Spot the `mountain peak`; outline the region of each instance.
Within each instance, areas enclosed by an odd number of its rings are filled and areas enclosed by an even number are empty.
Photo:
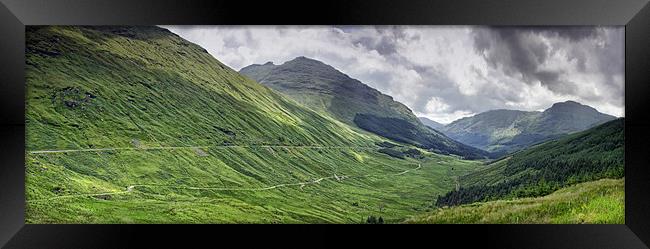
[[[511,152],[548,139],[552,139],[567,134],[581,131],[616,118],[609,115],[598,112],[595,108],[572,101],[557,102],[542,112],[534,111],[502,110],[493,110],[477,114],[471,117],[463,118],[453,122],[445,127],[444,132],[451,138],[475,147],[496,152]]]
[[[565,111],[575,111],[580,110],[594,112],[598,112],[596,109],[590,106],[579,103],[578,102],[569,100],[570,101],[567,101],[555,103],[549,108],[544,112]]]
[[[300,64],[319,65],[326,65],[326,64],[318,60],[310,58],[303,56],[299,56],[297,57],[284,63],[285,64],[296,64],[296,63]]]
[[[494,110],[489,110],[475,115],[495,114],[500,114],[509,113],[518,114],[529,113],[532,111],[528,111],[509,109],[492,109]]]
[[[299,56],[269,70],[262,67],[250,68],[244,68],[240,72],[308,107],[318,111],[342,122],[393,140],[417,146],[422,148],[447,154],[454,154],[467,158],[483,158],[488,157],[489,153],[460,143],[445,136],[434,128],[430,129],[417,119],[411,110],[403,104],[358,80],[352,78],[332,66],[317,60],[303,56]]]
[[[570,100],[566,100],[568,101],[554,103],[551,108],[554,106],[585,106],[578,102]]]
[[[275,65],[272,61],[269,61],[263,64],[264,66]]]
[[[317,60],[310,58],[309,58],[305,56],[299,56],[293,59],[294,60],[302,60],[313,61],[317,61]]]
[[[339,71],[335,68],[321,61],[303,56],[299,56],[289,61],[284,62],[283,64],[279,66],[280,68],[289,69],[294,71],[298,73],[306,73],[312,76],[317,76],[337,79],[333,82],[340,83],[350,80],[347,75]]]

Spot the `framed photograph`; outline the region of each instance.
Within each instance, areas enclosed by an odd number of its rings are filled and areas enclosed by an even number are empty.
[[[0,1],[1,59],[0,124],[1,135],[0,244],[7,248],[113,248],[225,243],[287,244],[288,238],[313,238],[332,245],[355,239],[361,245],[382,244],[391,238],[404,247],[404,237],[416,245],[513,248],[647,248],[650,241],[647,156],[650,148],[647,115],[650,56],[650,8],[645,1],[410,1],[333,1],[310,3],[288,1],[255,3],[226,1]]]

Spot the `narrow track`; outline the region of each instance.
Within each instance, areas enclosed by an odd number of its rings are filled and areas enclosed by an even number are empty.
[[[38,202],[51,200],[65,198],[94,196],[123,194],[132,192],[137,187],[164,187],[184,189],[203,190],[228,191],[262,191],[271,190],[283,187],[296,186],[300,186],[301,191],[304,186],[311,184],[319,184],[323,180],[336,179],[334,180],[340,182],[346,178],[360,177],[379,176],[370,174],[357,176],[343,175],[339,176],[335,174],[331,176],[323,177],[310,181],[294,183],[287,183],[274,185],[266,187],[252,188],[234,188],[212,187],[202,187],[180,186],[173,185],[151,184],[136,184],[127,186],[125,191],[111,192],[91,194],[80,194],[56,196],[54,197],[35,200],[29,200],[26,202]],[[415,168],[406,170],[402,172],[394,174],[385,174],[383,175],[398,176],[408,173],[413,170],[417,170],[421,168],[421,163]]]
[[[175,146],[153,147],[138,148],[134,147],[123,147],[101,148],[75,149],[53,150],[43,150],[29,151],[28,154],[44,154],[59,153],[82,152],[116,151],[125,150],[171,150],[175,149],[198,148],[244,148],[297,148],[320,149],[378,149],[375,147],[351,146],[309,146],[273,145],[214,145],[210,146]]]

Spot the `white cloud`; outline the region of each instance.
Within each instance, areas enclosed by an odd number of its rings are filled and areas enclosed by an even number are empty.
[[[623,85],[623,28],[602,28],[580,29],[546,28],[529,32],[525,29],[511,30],[496,28],[468,26],[344,26],[340,27],[322,26],[170,26],[165,27],[184,38],[203,47],[216,58],[236,70],[251,64],[260,64],[270,61],[279,64],[299,56],[304,56],[320,60],[402,102],[417,114],[444,123],[492,109],[507,109],[538,110],[550,107],[553,103],[568,100],[574,100],[594,107],[602,112],[618,116],[624,116]]]

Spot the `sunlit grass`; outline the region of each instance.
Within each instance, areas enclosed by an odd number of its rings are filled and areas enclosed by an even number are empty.
[[[509,223],[518,223],[522,224],[535,223],[548,223],[571,224],[581,223],[610,224],[623,224],[625,219],[624,204],[624,179],[605,179],[596,181],[578,184],[557,191],[549,195],[535,198],[526,198],[511,200],[503,200],[477,203],[447,208],[440,208],[430,213],[409,218],[405,223]]]

